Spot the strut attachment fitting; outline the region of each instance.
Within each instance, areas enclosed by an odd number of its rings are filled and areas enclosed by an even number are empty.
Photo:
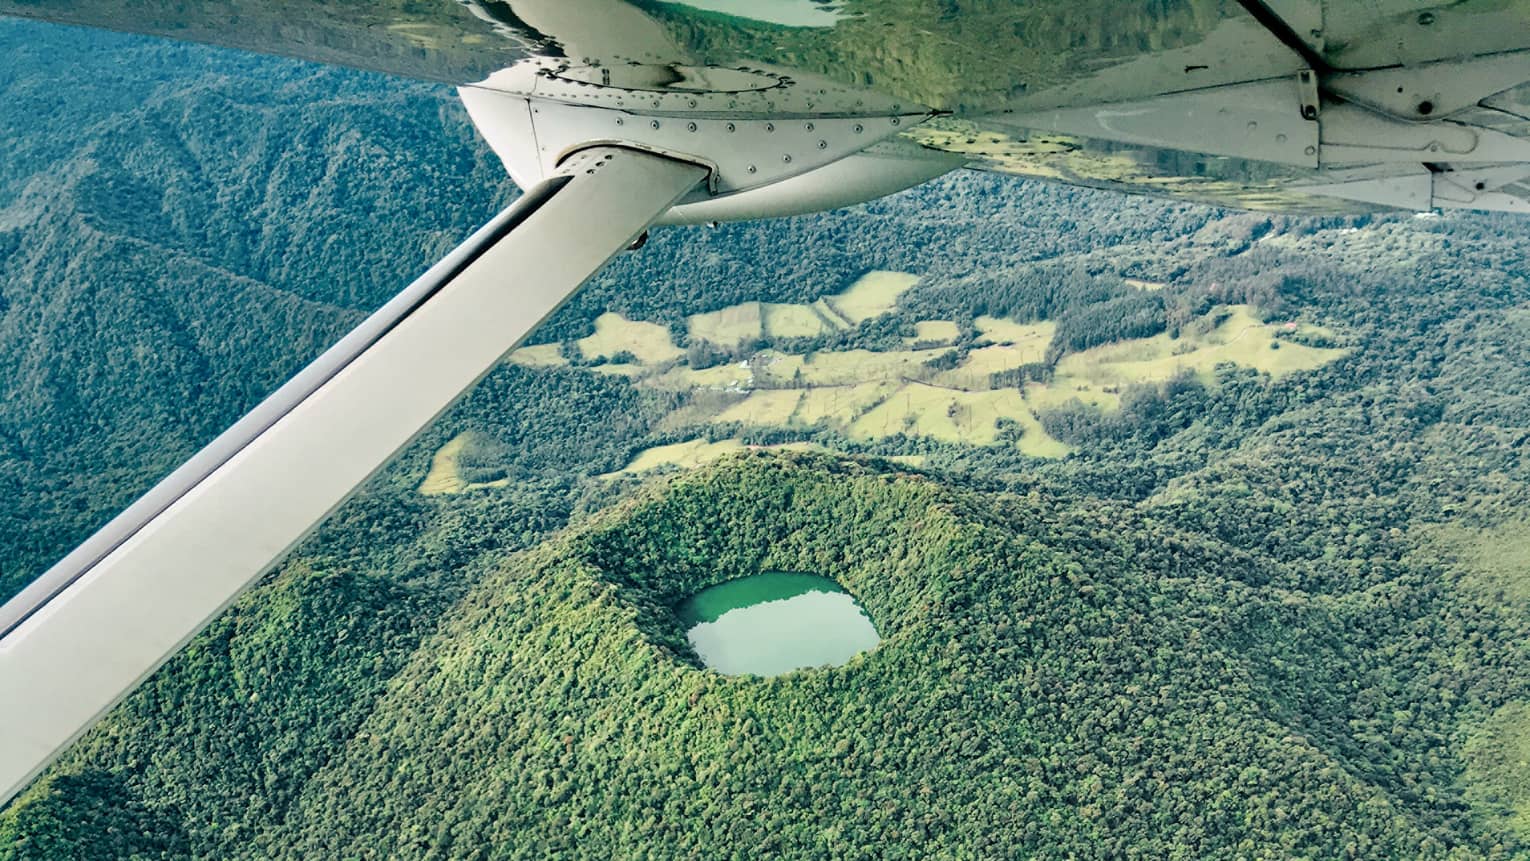
[[[962,158],[927,150],[898,136],[936,114],[923,106],[906,105],[879,94],[764,69],[696,67],[666,64],[576,65],[567,60],[533,58],[492,75],[483,82],[458,89],[471,117],[518,185],[526,189],[557,170],[570,155],[590,146],[616,145],[704,164],[712,170],[706,186],[684,199],[661,223],[697,223],[798,214],[864,202],[923,182],[963,164]]]

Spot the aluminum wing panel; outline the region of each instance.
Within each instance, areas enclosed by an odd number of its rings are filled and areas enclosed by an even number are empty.
[[[1395,164],[1395,176],[1523,161],[1506,137],[1527,139],[1517,114],[1492,107],[1501,93],[1530,80],[1530,0],[1457,0],[1447,4],[1409,0],[1193,0],[990,0],[956,3],[927,0],[371,0],[213,0],[199,4],[173,0],[0,0],[0,13],[196,40],[460,84],[474,84],[529,58],[568,64],[573,89],[607,84],[606,78],[640,78],[615,106],[653,108],[666,97],[739,92],[739,100],[858,88],[854,101],[890,105],[891,114],[926,108],[949,116],[898,136],[909,147],[939,150],[979,169],[1106,189],[1244,208],[1313,213],[1360,212],[1387,207],[1369,194],[1341,193],[1333,169]],[[1442,205],[1511,210],[1526,203],[1515,186],[1488,198],[1431,197]],[[1304,126],[1303,121],[1323,126],[1316,141]],[[1379,116],[1362,117],[1344,106],[1359,106]],[[1388,146],[1402,138],[1411,156]],[[1123,110],[1146,112],[1121,121]]]

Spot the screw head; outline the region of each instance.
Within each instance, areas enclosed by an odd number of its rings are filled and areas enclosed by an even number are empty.
[[[788,164],[792,162],[792,157],[789,153],[783,156],[783,163],[788,163]]]
[[[764,130],[768,133],[774,132],[775,128],[774,124],[767,122],[764,128]]]
[[[755,165],[749,165],[747,168],[747,172],[750,174],[754,174],[758,171]]]
[[[825,150],[828,145],[826,140],[820,140],[817,145],[820,150]]]
[[[657,130],[662,126],[658,120],[653,120],[650,124],[651,128]]]
[[[734,123],[730,122],[726,124],[725,128],[727,132],[732,133],[736,131],[736,127]]]
[[[691,122],[687,124],[687,130],[693,133],[697,131],[698,127],[695,122]]]

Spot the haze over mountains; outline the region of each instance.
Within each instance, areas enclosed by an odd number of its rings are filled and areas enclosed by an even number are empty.
[[[1505,215],[1304,220],[1235,213],[963,175],[853,210],[770,223],[665,231],[615,265],[535,337],[564,362],[497,370],[293,555],[0,815],[0,858],[629,856],[982,857],[1528,858],[1530,847],[1530,547],[1530,222]],[[284,61],[87,31],[0,20],[0,389],[0,593],[12,593],[488,217],[514,192],[446,89]],[[986,347],[977,317],[1054,327],[1042,362],[993,388],[1057,383],[1084,360],[1152,338],[1188,348],[1200,322],[1248,312],[1270,329],[1261,353],[1199,372],[1082,390],[1038,409],[1038,427],[1072,454],[1038,459],[1013,427],[984,445],[912,431],[862,439],[834,422],[716,421],[709,397],[731,406],[754,392],[666,388],[607,372],[577,347],[605,311],[667,331],[681,373],[770,351],[803,356],[901,351],[933,320],[957,368]],[[884,634],[882,646],[844,666],[757,681],[701,670],[673,619],[672,606],[706,584],[767,568],[823,573],[855,592]],[[713,354],[686,320],[751,301],[812,305],[879,269],[920,277],[887,313],[809,335],[762,331]],[[689,442],[815,446],[821,453],[755,452],[666,478],[608,477],[648,450]],[[438,453],[456,439],[462,493],[420,493]],[[1346,353],[1316,367],[1271,377],[1272,356],[1299,345]]]

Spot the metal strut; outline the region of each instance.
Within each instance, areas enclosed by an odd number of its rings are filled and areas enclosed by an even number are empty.
[[[609,146],[581,151],[565,162],[560,173],[537,185],[217,439],[0,609],[0,805],[9,800],[72,742],[248,588],[364,482],[671,206],[707,179],[707,168],[680,160]]]

